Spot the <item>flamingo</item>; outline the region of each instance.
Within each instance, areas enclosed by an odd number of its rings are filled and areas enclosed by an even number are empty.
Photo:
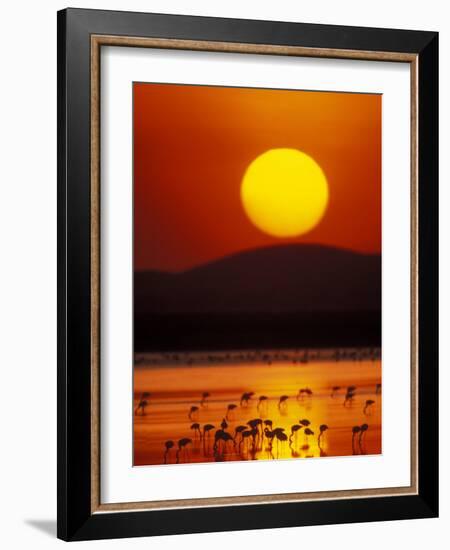
[[[295,424],[291,426],[291,431],[289,439],[289,443],[291,447],[292,445],[292,439],[295,435],[295,438],[297,438],[297,433],[302,427],[303,426],[299,424]]]
[[[311,424],[309,420],[307,419],[303,419],[299,420],[299,422],[302,426],[307,427]]]
[[[352,431],[352,451],[354,455],[357,454],[355,447],[355,439],[358,433],[359,434],[361,431],[361,427],[359,426],[353,426]]]
[[[261,429],[261,438],[263,433],[262,425],[263,421],[259,418],[255,418],[247,422],[247,425],[253,430],[255,430],[255,435],[253,439],[254,444],[256,444],[256,436],[260,437],[260,427]]]
[[[207,438],[209,443],[210,433],[211,431],[215,429],[214,425],[210,424],[205,424],[203,427],[203,452],[206,456],[206,440]]]
[[[230,418],[230,412],[231,414],[237,407],[237,405],[233,404],[229,404],[227,407],[226,417],[225,417],[228,421]]]
[[[305,395],[309,398],[311,398],[313,394],[312,390],[309,388],[301,388],[298,393],[297,396],[297,401],[303,401],[305,396]]]
[[[334,398],[336,393],[342,388],[339,386],[334,386],[332,387],[331,398]]]
[[[254,392],[244,392],[241,397],[240,402],[240,406],[243,407],[243,406],[247,407],[251,398],[254,396]]]
[[[248,427],[243,425],[239,425],[235,428],[234,445],[236,448],[236,439],[239,434],[241,435],[241,441],[242,439],[242,432],[246,430],[247,428]]]
[[[193,423],[190,427],[190,429],[194,431],[194,440],[197,436],[197,433],[201,442],[202,437],[202,434],[200,428],[200,424],[196,422],[197,423]]]
[[[321,424],[319,428],[318,445],[320,448],[321,439],[323,435],[324,432],[328,430],[328,426],[325,424]]]
[[[314,435],[314,431],[307,427],[307,428],[304,429],[305,439],[307,442],[308,440],[308,436],[310,436]]]
[[[363,438],[364,434],[366,433],[369,427],[368,424],[365,423],[360,426],[359,439],[358,438],[359,446],[362,454],[363,450],[362,448]]]
[[[164,464],[167,464],[167,458],[168,454],[173,447],[174,447],[174,442],[171,440],[169,440],[165,442],[164,462]]]
[[[178,448],[176,454],[176,462],[178,465],[179,461],[180,452],[184,449],[186,453],[186,449],[187,445],[191,444],[192,442],[193,441],[189,438],[183,438],[178,441]]]
[[[136,409],[135,410],[135,415],[137,415],[140,408],[142,411],[142,415],[145,415],[145,407],[148,406],[149,403],[150,402],[146,399],[141,398]]]
[[[375,401],[371,399],[367,399],[369,400],[366,400],[365,405],[363,409],[363,412],[367,417],[370,413],[371,406],[375,403]]]
[[[279,451],[278,446],[279,442],[282,444],[288,440],[288,436],[284,433],[284,430],[276,429],[274,432],[274,434],[277,440],[277,459],[279,455]]]
[[[250,429],[246,429],[241,432],[241,439],[238,446],[238,451],[241,452],[241,447],[244,441],[245,440],[249,438],[252,434],[252,430]]]
[[[224,441],[223,454],[226,452],[226,445],[228,441],[233,441],[232,437],[229,433],[224,430],[221,429],[216,431],[215,436],[214,448],[214,453],[216,454],[218,450],[220,441]]]
[[[354,390],[351,390],[348,388],[346,393],[343,405],[345,408],[348,402],[351,406],[352,403],[354,398],[355,392]]]
[[[194,420],[193,416],[197,416],[198,410],[199,412],[199,407],[197,406],[191,406],[190,410],[188,414],[188,418],[191,420]]]
[[[210,393],[208,392],[203,392],[201,398],[200,404],[202,407],[206,407],[207,405],[207,400],[210,396]]]
[[[263,407],[263,405],[267,404],[268,397],[264,395],[263,395],[259,397],[257,408],[258,412],[261,410],[259,409]]]
[[[281,414],[281,412],[286,410],[287,404],[288,403],[286,403],[289,398],[289,396],[287,395],[283,395],[279,398],[278,407],[279,410]]]
[[[268,441],[269,446],[268,447],[268,451],[271,452],[272,448],[273,439],[275,436],[274,432],[268,428],[266,427],[264,430],[264,434]]]

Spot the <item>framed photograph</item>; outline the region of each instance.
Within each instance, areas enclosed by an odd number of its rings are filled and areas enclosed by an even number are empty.
[[[58,12],[58,316],[58,537],[75,540],[434,517],[438,514],[438,329],[438,207],[438,34],[429,32],[74,9]]]

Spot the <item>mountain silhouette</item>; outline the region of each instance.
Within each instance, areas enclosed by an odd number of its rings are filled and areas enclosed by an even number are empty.
[[[341,340],[350,343],[378,344],[381,336],[381,256],[357,253],[352,251],[316,245],[295,244],[264,248],[241,252],[179,273],[152,271],[134,272],[135,347],[142,349],[193,347],[254,347],[260,339],[269,338],[271,345],[299,345],[298,339],[324,346],[327,342],[340,345]],[[332,331],[325,338],[323,333]],[[294,336],[301,331],[303,336]]]

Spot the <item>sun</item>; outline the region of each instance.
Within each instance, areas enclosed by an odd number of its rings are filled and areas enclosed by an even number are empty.
[[[310,231],[320,222],[327,208],[329,196],[328,184],[324,172],[316,161],[305,153],[295,149],[286,148],[270,149],[259,156],[249,164],[243,178],[241,188],[241,198],[244,209],[248,217],[255,226],[269,235],[281,238],[297,237]]]

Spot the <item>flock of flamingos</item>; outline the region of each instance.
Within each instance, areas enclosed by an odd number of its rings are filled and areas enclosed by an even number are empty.
[[[165,441],[162,451],[162,460],[164,464],[189,462],[190,448],[194,445],[202,451],[204,457],[218,461],[223,461],[227,459],[254,460],[260,451],[266,451],[268,458],[278,458],[281,450],[282,456],[284,447],[288,446],[292,457],[300,457],[300,451],[307,453],[313,440],[317,443],[321,456],[327,456],[322,447],[330,426],[323,424],[313,426],[308,418],[301,418],[287,429],[276,425],[272,419],[267,418],[269,400],[276,403],[276,409],[281,417],[286,416],[288,403],[295,399],[300,405],[311,402],[314,398],[314,392],[308,387],[299,388],[297,395],[281,395],[277,399],[261,395],[257,396],[254,392],[244,392],[236,402],[226,405],[216,424],[207,423],[202,424],[198,421],[202,411],[208,409],[211,394],[206,391],[199,395],[197,403],[186,409],[186,422],[190,429],[189,437],[184,437],[176,441],[171,439]],[[350,385],[346,387],[331,386],[329,398],[333,400],[342,400],[342,407],[352,408],[358,390],[356,385]],[[364,444],[366,432],[370,429],[368,423],[352,426],[349,432],[353,454],[364,454]],[[135,415],[146,415],[151,406],[151,393],[144,392],[140,395],[135,411]],[[236,414],[245,418],[245,413],[251,403],[256,404],[257,416],[232,428],[230,424],[235,423]],[[369,417],[376,402],[374,399],[364,399],[362,407],[364,416]],[[372,388],[375,396],[381,394],[381,384],[377,384]]]

